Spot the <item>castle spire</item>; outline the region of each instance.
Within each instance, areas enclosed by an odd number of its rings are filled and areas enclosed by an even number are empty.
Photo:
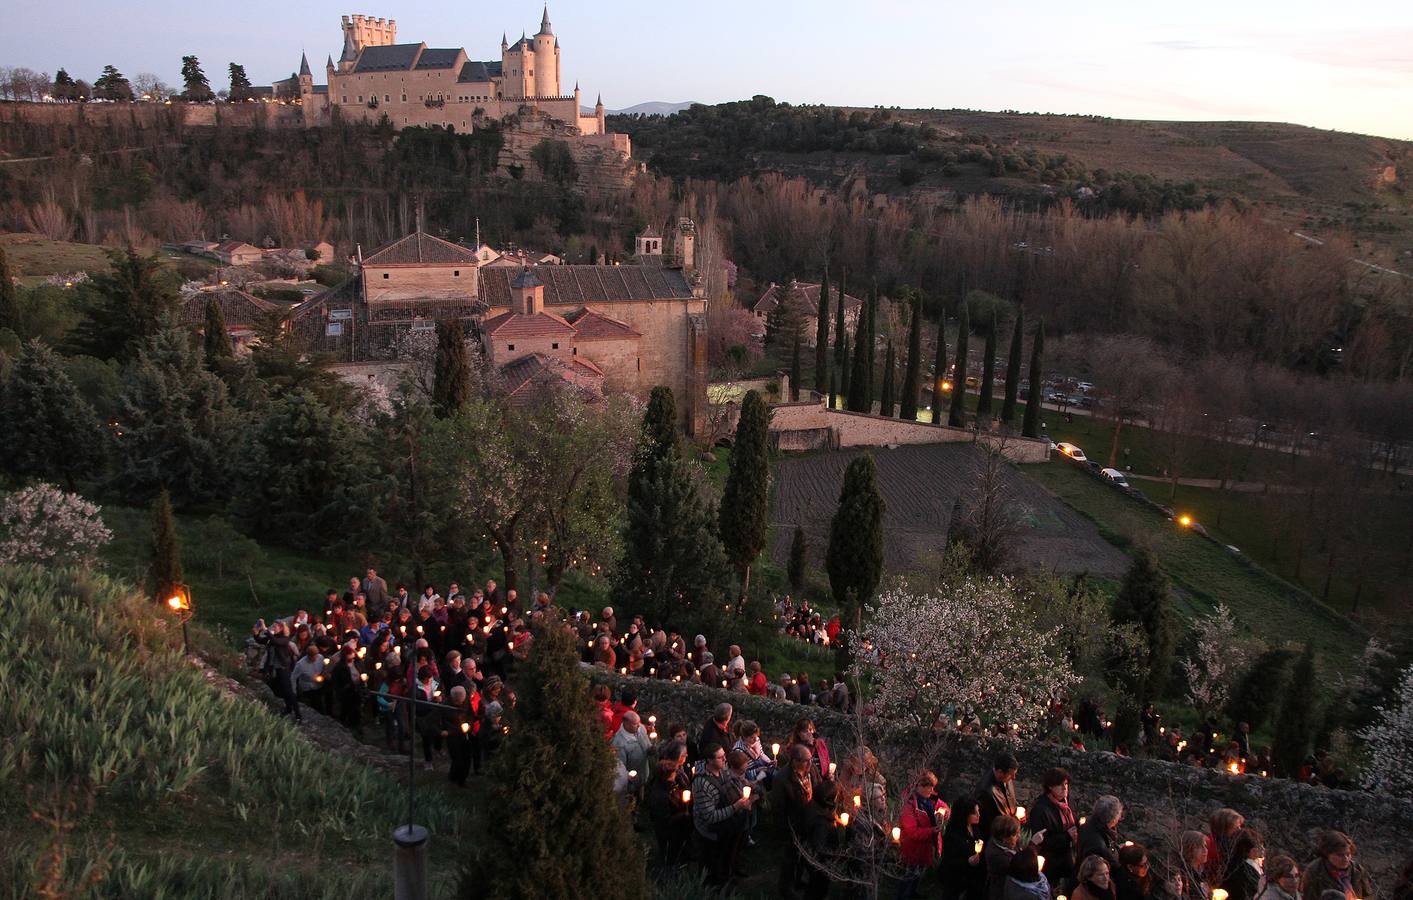
[[[503,52],[509,47],[508,43],[507,38],[505,33],[503,32],[501,48]]]
[[[539,34],[544,35],[551,35],[553,34],[548,13],[547,2],[544,6],[544,10]]]
[[[343,52],[341,56],[341,62],[353,62],[358,57],[358,51],[354,40],[352,28],[345,27],[345,39]]]
[[[307,53],[302,51],[301,63],[299,71],[300,76],[312,76],[311,68],[307,57]]]
[[[334,69],[334,63],[331,55],[327,55],[326,68],[329,69]]]

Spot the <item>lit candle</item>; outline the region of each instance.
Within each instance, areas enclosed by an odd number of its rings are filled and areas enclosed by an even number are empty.
[[[382,666],[382,661],[381,663],[380,661],[375,663],[375,670],[380,670]]]
[[[1038,871],[1043,872],[1045,865],[1045,856],[1037,856],[1037,861]]]
[[[1018,806],[1016,810],[1016,818],[1021,821],[1025,821],[1026,817],[1026,808],[1023,806]]]
[[[656,730],[651,730],[648,735],[651,740],[656,740],[658,736]]]
[[[742,787],[742,794],[744,798],[749,799],[751,795],[752,791],[752,787],[749,785],[747,785]]]
[[[861,799],[861,795],[855,794],[853,798],[853,804],[855,808],[861,808],[862,803]]]
[[[837,763],[831,762],[828,767],[829,777],[833,778],[837,770]]]
[[[469,733],[470,729],[470,723],[464,722],[461,725],[461,730],[465,733]]]
[[[690,790],[682,790],[682,802],[685,804],[690,802],[692,794]]]
[[[982,840],[976,840],[974,844],[974,854],[981,854],[983,849],[984,843]]]
[[[630,779],[634,779],[638,776],[638,772],[635,770],[630,770],[628,774]]]
[[[1239,774],[1239,766],[1237,762],[1234,761],[1229,764],[1228,768],[1230,773],[1234,775]]]
[[[1131,840],[1123,842],[1122,847],[1129,847],[1134,846],[1134,842]]]
[[[839,824],[844,827],[848,826],[850,820],[850,816],[847,812],[839,814]]]
[[[778,757],[780,749],[780,744],[777,742],[771,744],[772,754],[774,757]]]
[[[1078,821],[1079,825],[1085,825],[1088,817],[1081,816]]]
[[[657,719],[655,715],[648,715],[648,721],[650,725],[655,725]]]
[[[1228,896],[1228,891],[1219,888],[1213,890],[1211,894],[1212,900],[1227,900]]]
[[[368,680],[368,674],[366,673],[361,673],[360,675],[360,679],[365,682]]]

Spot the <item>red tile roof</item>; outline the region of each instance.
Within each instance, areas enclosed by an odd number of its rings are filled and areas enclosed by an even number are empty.
[[[680,270],[630,266],[561,265],[536,267],[535,274],[544,284],[544,299],[547,306],[580,306],[595,302],[688,299],[692,297],[691,288]],[[481,267],[479,280],[481,300],[491,307],[505,307],[511,304],[510,284],[519,270]]]
[[[500,372],[508,398],[513,405],[522,406],[534,401],[543,389],[569,386],[590,401],[602,398],[603,372],[595,365],[585,360],[577,359],[567,362],[536,353],[515,360],[503,367]]]
[[[601,340],[623,340],[640,338],[642,335],[627,324],[584,307],[569,314],[566,318],[576,329],[578,340],[584,341]]]
[[[752,308],[755,313],[768,314],[777,304],[782,293],[788,290],[794,304],[802,313],[812,316],[817,314],[821,284],[795,282],[792,290],[790,285],[778,285],[772,282]],[[852,311],[859,309],[863,303],[861,299],[845,293],[845,310]],[[831,286],[830,310],[836,309],[837,304],[837,284]]]
[[[419,231],[402,238],[379,249],[362,261],[365,266],[437,264],[473,264],[478,261],[474,251]]]
[[[576,328],[563,318],[553,313],[542,312],[534,315],[525,315],[512,312],[505,312],[485,321],[482,325],[483,333],[499,338],[560,337],[572,337],[576,335]]]

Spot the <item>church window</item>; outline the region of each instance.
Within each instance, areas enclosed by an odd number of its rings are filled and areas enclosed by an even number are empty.
[[[388,280],[390,277],[389,273],[383,273],[382,277],[384,278],[382,279]]]
[[[404,92],[401,96],[402,103],[403,102],[407,102],[407,96]]]
[[[559,348],[559,343],[557,342],[553,342],[552,345],[552,349],[554,350],[558,350]]]
[[[390,95],[385,94],[384,98],[385,102],[390,102]]]
[[[515,349],[515,345],[513,344],[507,344],[507,350],[510,351],[514,351]]]
[[[453,273],[453,277],[459,277],[460,273],[459,270],[454,270]]]
[[[342,95],[342,103],[346,104],[348,103],[347,96],[348,95]]]
[[[641,372],[641,358],[637,358],[636,363],[636,368],[638,372]]]

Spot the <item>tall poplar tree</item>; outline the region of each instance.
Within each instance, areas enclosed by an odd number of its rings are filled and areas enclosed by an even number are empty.
[[[1044,319],[1039,322],[1033,343],[1029,366],[1029,391],[1022,429],[1023,436],[1031,438],[1039,438],[1039,419],[1043,394],[1042,375],[1041,371],[1044,336]]]
[[[961,427],[965,425],[966,382],[967,375],[969,336],[970,329],[968,305],[965,296],[960,304],[955,376],[949,413],[948,424],[955,427]]]
[[[1276,773],[1288,777],[1296,776],[1311,748],[1314,726],[1318,718],[1314,708],[1317,704],[1313,649],[1308,641],[1296,662],[1274,726],[1273,761]]]
[[[856,629],[860,626],[864,609],[871,604],[882,574],[883,560],[883,519],[885,505],[877,484],[877,470],[872,455],[864,453],[852,460],[845,472],[838,506],[831,523],[826,565],[833,597],[840,608],[843,620],[849,628]]]
[[[917,417],[920,373],[922,304],[920,292],[905,288],[910,296],[910,320],[906,366],[901,391],[901,405],[900,418],[910,421],[915,421]]]
[[[947,378],[946,325],[946,316],[944,311],[939,320],[937,331],[936,347],[932,388],[932,403],[931,418],[932,424],[944,424],[944,402],[946,397],[942,387]]]
[[[455,414],[467,403],[471,395],[471,380],[463,327],[459,321],[443,319],[436,322],[437,346],[434,367],[434,380],[432,396],[433,407],[438,417],[445,418]]]
[[[749,593],[751,566],[764,547],[769,527],[769,408],[758,392],[751,390],[743,399],[719,513],[720,538],[729,560],[737,570],[742,584],[742,604]]]
[[[979,427],[987,426],[992,415],[994,383],[994,363],[997,346],[997,317],[993,306],[988,324],[984,347],[983,372],[976,415]]]
[[[155,600],[159,603],[164,603],[184,581],[179,544],[174,516],[169,494],[164,488],[153,502],[150,513],[151,529],[151,562],[149,572],[149,581]]]
[[[1005,394],[1001,417],[1002,423],[1014,427],[1022,362],[1024,317],[1024,306],[1018,306],[1009,353],[1006,379]]]
[[[1144,636],[1147,651],[1133,692],[1140,705],[1161,696],[1172,664],[1174,640],[1169,581],[1161,570],[1153,553],[1145,547],[1140,547],[1135,553],[1111,608],[1111,620],[1118,625],[1136,624]]]
[[[816,331],[814,383],[816,392],[823,393],[827,387],[829,359],[830,308],[831,304],[828,266],[826,265],[821,283],[817,308],[817,326]]]
[[[213,294],[206,303],[203,330],[203,344],[205,360],[208,367],[214,369],[224,360],[230,359],[233,355],[222,308],[217,297]]]
[[[458,897],[480,900],[569,900],[586,895],[586,885],[612,885],[613,895],[621,900],[645,900],[649,896],[644,861],[625,805],[612,792],[614,773],[613,754],[595,717],[572,632],[565,629],[556,610],[554,615],[532,622],[535,650],[521,667],[516,704],[507,716],[502,748],[492,759],[488,777],[487,809],[495,809],[496,827],[488,830],[462,874]]]
[[[884,370],[882,378],[880,415],[893,417],[896,408],[895,391],[895,355],[891,338],[887,345]]]

